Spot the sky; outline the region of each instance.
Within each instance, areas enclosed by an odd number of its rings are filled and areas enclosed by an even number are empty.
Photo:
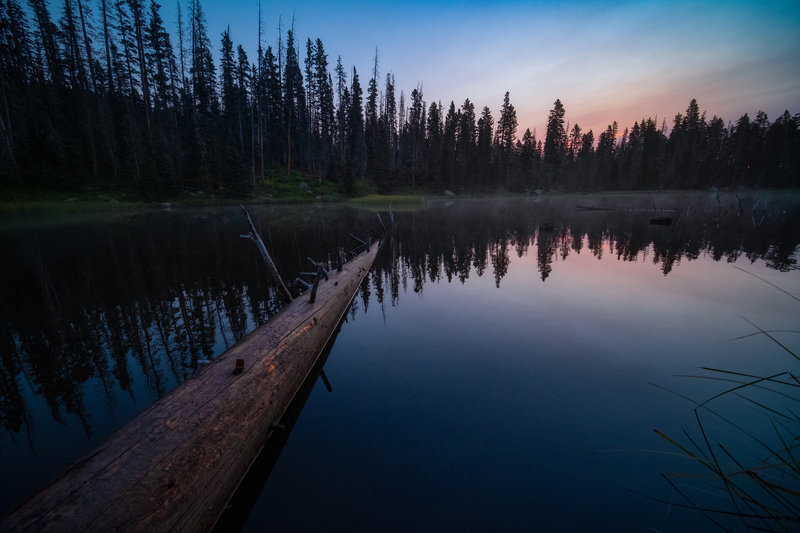
[[[517,113],[519,138],[527,127],[543,140],[547,116],[557,98],[566,109],[566,121],[598,136],[613,121],[620,123],[620,132],[642,118],[665,119],[670,127],[675,114],[684,112],[693,97],[709,119],[715,115],[733,123],[746,112],[752,117],[762,109],[772,121],[785,110],[800,114],[800,0],[742,1],[737,0],[688,2],[620,1],[415,1],[384,2],[355,0],[286,2],[262,0],[263,42],[276,48],[279,19],[285,31],[293,21],[301,60],[305,55],[305,39],[322,39],[332,72],[339,55],[347,71],[357,68],[362,88],[366,88],[377,49],[380,80],[388,73],[395,75],[397,96],[403,89],[407,103],[412,89],[421,85],[426,103],[441,102],[446,109],[453,100],[458,107],[468,98],[475,104],[477,114],[487,105],[496,121],[506,90]],[[252,62],[256,57],[258,26],[258,0],[201,0],[214,52],[218,56],[220,34],[229,26],[234,44],[242,44]],[[176,2],[163,0],[162,15],[177,47]]]

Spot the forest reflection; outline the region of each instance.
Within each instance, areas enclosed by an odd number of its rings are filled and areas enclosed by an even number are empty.
[[[281,302],[254,247],[238,235],[244,232],[244,220],[236,208],[213,213],[161,213],[113,223],[64,225],[4,231],[0,243],[7,252],[0,262],[3,305],[0,332],[0,420],[7,435],[36,447],[35,419],[45,413],[60,423],[67,413],[78,417],[87,436],[93,434],[90,412],[112,410],[121,395],[135,396],[134,383],[143,381],[153,400],[191,376],[199,360],[214,358],[276,312]],[[669,226],[650,224],[654,211],[625,209],[633,200],[604,201],[605,210],[575,210],[575,200],[556,201],[516,200],[467,200],[434,203],[420,210],[381,216],[391,233],[350,313],[354,319],[374,302],[396,306],[409,291],[420,293],[428,282],[467,282],[471,276],[491,276],[499,288],[514,258],[535,254],[540,280],[558,275],[558,263],[585,252],[603,261],[651,261],[667,276],[680,262],[706,255],[716,261],[741,262],[766,261],[767,267],[784,271],[796,268],[795,255],[800,239],[800,218],[793,203],[768,202],[710,201],[706,196],[682,202],[676,211],[657,212],[673,219]],[[252,212],[285,280],[309,268],[306,256],[325,260],[353,243],[347,234],[378,230],[379,223],[374,213],[347,208],[304,207],[287,209],[265,208]],[[84,398],[88,382],[101,388],[108,405],[95,405]]]

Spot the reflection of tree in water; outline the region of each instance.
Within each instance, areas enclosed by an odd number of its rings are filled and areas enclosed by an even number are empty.
[[[8,252],[0,263],[1,289],[7,301],[0,314],[0,423],[12,437],[33,434],[31,408],[25,404],[23,391],[27,386],[44,402],[55,420],[64,420],[64,413],[76,416],[89,434],[89,412],[102,406],[87,406],[83,393],[87,380],[96,382],[112,411],[120,393],[131,397],[144,385],[156,397],[190,377],[199,359],[213,358],[275,313],[281,305],[276,288],[269,284],[260,258],[249,242],[238,238],[243,225],[239,215],[224,213],[207,219],[165,214],[131,224],[24,231],[0,243]],[[558,273],[557,261],[568,261],[571,254],[587,252],[599,260],[653,261],[666,275],[679,264],[706,255],[717,261],[764,259],[769,267],[781,270],[795,269],[794,256],[800,237],[800,220],[777,210],[758,224],[734,211],[693,205],[674,215],[673,226],[650,226],[647,212],[602,211],[580,212],[571,204],[484,200],[455,202],[448,207],[438,205],[416,212],[395,214],[395,227],[367,282],[363,284],[351,312],[351,319],[373,303],[398,305],[402,293],[422,291],[426,283],[457,280],[463,284],[473,275],[482,276],[490,270],[497,288],[509,271],[512,253],[521,258],[535,248],[537,267],[542,281]],[[377,224],[373,214],[346,209],[323,210],[309,206],[302,217],[276,209],[256,218],[285,280],[310,269],[305,258],[330,259],[349,238],[346,233]]]
[[[24,431],[29,444],[32,443],[33,426],[32,415],[22,396],[20,381],[21,368],[20,363],[21,357],[13,338],[9,335],[10,331],[4,328],[0,333],[0,363],[1,367],[0,372],[0,424],[13,436]]]
[[[64,227],[22,231],[12,236],[3,236],[8,263],[0,261],[1,289],[8,302],[0,312],[0,423],[12,437],[24,431],[31,433],[31,414],[23,399],[27,387],[47,405],[54,421],[66,422],[65,414],[78,416],[88,436],[91,432],[89,411],[103,406],[87,406],[83,391],[88,380],[95,381],[113,413],[117,395],[123,393],[135,399],[134,390],[148,389],[153,396],[160,396],[190,376],[199,359],[213,358],[275,313],[281,305],[275,287],[269,285],[260,257],[250,243],[237,237],[242,231],[241,218],[214,217],[204,220],[160,213],[158,220],[96,227]],[[273,249],[281,250],[283,277],[288,280],[307,267],[305,256],[326,257],[346,236],[346,231],[355,231],[364,218],[337,215],[334,222],[310,218],[307,225],[292,221],[269,222],[273,226],[288,227],[290,222],[296,231],[273,231]],[[300,259],[295,257],[295,238],[305,245]]]
[[[499,240],[490,244],[490,249],[489,253],[494,274],[494,278],[496,287],[499,288],[500,282],[507,273],[510,262],[510,259],[508,255],[508,243],[504,237],[500,237]]]
[[[543,282],[549,276],[552,270],[552,263],[554,255],[558,249],[557,242],[553,237],[553,231],[539,229],[537,239],[537,266]],[[499,288],[499,281],[497,285]]]
[[[774,209],[762,224],[756,224],[733,208],[726,209],[715,203],[708,204],[702,196],[698,202],[677,205],[680,210],[669,213],[675,222],[668,226],[649,224],[653,214],[645,210],[620,210],[576,211],[574,201],[567,208],[523,200],[515,201],[468,201],[422,211],[403,217],[394,232],[394,239],[401,244],[392,247],[392,252],[378,257],[377,272],[387,277],[393,305],[397,304],[400,286],[411,285],[416,293],[422,290],[427,278],[434,282],[442,273],[449,283],[455,277],[463,284],[472,273],[481,277],[490,266],[497,287],[510,266],[509,252],[512,247],[518,257],[523,257],[535,241],[537,266],[543,282],[554,272],[554,260],[566,261],[571,253],[580,253],[586,248],[598,261],[611,257],[624,261],[651,260],[666,276],[682,261],[692,261],[703,255],[732,262],[743,256],[749,261],[765,259],[768,267],[783,270],[795,268],[795,254],[800,238],[800,220],[788,210]]]

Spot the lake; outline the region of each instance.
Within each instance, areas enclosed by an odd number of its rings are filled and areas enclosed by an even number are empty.
[[[731,473],[772,460],[786,435],[798,436],[800,392],[785,372],[800,372],[798,360],[780,346],[800,354],[800,273],[796,264],[800,239],[800,196],[794,193],[745,192],[435,200],[415,210],[373,212],[340,205],[257,206],[250,211],[285,281],[311,269],[307,257],[324,260],[358,243],[351,238],[390,229],[382,249],[324,363],[324,378],[313,383],[285,443],[279,443],[234,501],[222,524],[248,531],[576,531],[679,531],[714,527],[711,518],[734,530],[745,528],[740,518],[692,509],[731,510],[732,502],[713,475],[674,444],[715,459]],[[0,488],[0,509],[7,509],[192,374],[199,360],[215,357],[279,310],[279,299],[253,244],[242,238],[247,223],[237,207],[51,219],[4,219],[0,228],[2,308],[0,327],[0,461],[5,482]],[[742,511],[759,515],[799,503],[766,492],[764,507]],[[718,397],[694,414],[694,405],[754,378],[729,373],[777,377]],[[797,492],[800,481],[791,473],[780,482]],[[779,469],[760,469],[766,479]]]

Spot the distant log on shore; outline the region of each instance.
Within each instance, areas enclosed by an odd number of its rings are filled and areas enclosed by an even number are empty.
[[[678,209],[668,208],[649,207],[645,208],[633,207],[616,207],[596,206],[576,204],[576,209],[581,210],[606,211],[640,212],[676,212]]]

